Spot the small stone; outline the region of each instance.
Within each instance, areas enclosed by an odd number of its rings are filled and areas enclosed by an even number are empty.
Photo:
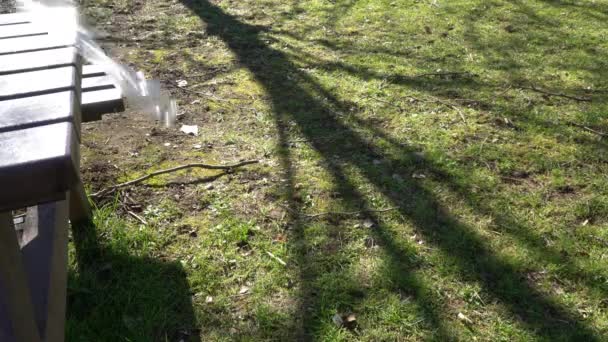
[[[374,226],[374,222],[368,219],[363,222],[363,226],[366,228],[372,228]]]
[[[171,145],[172,144],[168,142],[163,144],[165,147],[170,147]]]
[[[207,296],[205,300],[206,303],[209,304],[213,303],[213,297],[211,296]]]
[[[342,319],[341,315],[337,314],[335,314],[332,318],[333,323],[338,327],[342,327],[344,323],[343,319]]]

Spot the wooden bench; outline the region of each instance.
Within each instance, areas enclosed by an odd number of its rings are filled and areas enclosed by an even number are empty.
[[[75,37],[55,37],[22,14],[0,15],[0,190],[0,287],[0,341],[63,341],[66,299],[68,220],[73,222],[90,219],[91,213],[79,174],[80,122],[96,120],[105,112],[124,109],[120,93],[105,74],[97,68],[86,66],[83,74],[82,62],[75,47]],[[11,211],[27,207],[25,218],[15,221]]]

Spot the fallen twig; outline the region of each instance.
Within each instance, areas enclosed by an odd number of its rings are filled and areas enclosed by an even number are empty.
[[[590,132],[598,135],[602,137],[607,137],[608,135],[608,133],[601,132],[584,125],[578,124],[574,122],[567,122],[568,125],[581,128]]]
[[[268,251],[265,251],[266,254],[279,263],[284,266],[287,266],[287,263],[280,258],[276,256],[272,253]]]
[[[329,215],[340,216],[348,216],[357,215],[363,213],[382,213],[400,209],[400,207],[389,207],[391,208],[381,209],[374,209],[364,210],[349,212],[326,212],[314,214],[310,214],[302,215],[308,219],[312,219],[320,217]]]
[[[460,75],[475,76],[475,75],[469,72],[438,72],[436,73],[427,73],[415,75],[414,77],[418,77],[435,76],[455,76]]]
[[[258,163],[258,160],[252,160],[248,161],[245,161],[230,165],[212,165],[200,163],[194,163],[178,166],[173,168],[156,171],[131,181],[126,182],[118,184],[102,190],[91,195],[92,198],[98,197],[112,193],[118,189],[130,186],[135,184],[140,183],[146,180],[159,175],[170,173],[190,168],[200,168],[214,170],[232,170],[236,168],[252,164]]]
[[[523,89],[531,90],[536,92],[550,96],[562,97],[564,98],[571,99],[576,101],[585,102],[591,102],[592,100],[591,98],[585,97],[579,97],[571,95],[560,93],[556,93],[543,90],[533,86],[527,87],[529,86],[517,86],[518,88]]]
[[[127,213],[138,221],[144,225],[148,225],[147,221],[140,216],[129,210],[128,209]]]
[[[210,93],[192,90],[185,87],[180,87],[176,84],[172,83],[169,83],[176,89],[177,89],[190,93],[204,96],[208,98],[209,99],[222,102],[227,102],[230,100],[216,97],[216,96]]]

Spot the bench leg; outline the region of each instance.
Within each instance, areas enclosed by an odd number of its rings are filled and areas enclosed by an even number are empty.
[[[54,203],[54,208],[44,208],[38,207],[38,218],[42,216],[41,210],[54,210],[55,214],[53,223],[54,231],[52,235],[52,248],[48,292],[47,296],[48,300],[46,314],[46,330],[44,337],[46,342],[64,342],[67,293],[67,277],[68,255],[67,244],[68,246],[68,224],[67,220],[68,216],[67,199],[66,201]],[[70,194],[67,194],[68,200],[70,199]]]
[[[49,342],[64,341],[66,297],[67,293],[67,267],[68,213],[69,193],[64,200],[28,208],[25,224],[25,231],[38,231],[36,238],[22,247],[22,253],[29,278],[33,304],[37,323],[44,341]]]
[[[39,330],[35,320],[34,311],[26,273],[17,237],[13,225],[13,219],[10,212],[0,213],[0,252],[0,277],[3,285],[6,292],[4,298],[6,305],[7,312],[9,316],[4,318],[11,321],[13,334],[17,341],[31,341],[36,342],[40,341]]]
[[[78,182],[78,184],[71,190],[70,195],[70,219],[73,224],[80,221],[86,220],[90,220],[92,216],[91,208],[83,186],[82,182]]]

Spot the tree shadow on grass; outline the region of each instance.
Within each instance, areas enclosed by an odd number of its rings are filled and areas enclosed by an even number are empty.
[[[200,341],[191,300],[191,294],[185,272],[180,263],[164,261],[159,258],[134,255],[129,246],[117,241],[122,241],[125,236],[101,243],[105,239],[97,233],[93,223],[79,225],[73,228],[73,242],[75,249],[75,270],[69,273],[68,286],[68,302],[66,328],[66,341]],[[145,240],[139,241],[135,239],[128,244],[146,244]]]
[[[331,174],[335,189],[346,207],[358,210],[373,209],[364,195],[348,176],[353,168],[385,196],[391,205],[397,207],[400,214],[413,224],[426,241],[447,256],[446,261],[453,265],[461,281],[479,283],[487,296],[500,303],[511,312],[514,319],[532,335],[552,340],[599,340],[597,333],[586,324],[583,317],[544,294],[525,280],[525,271],[504,256],[496,254],[478,233],[455,217],[441,205],[441,201],[418,180],[408,178],[399,183],[394,181],[394,174],[409,174],[419,166],[420,158],[412,153],[413,149],[402,145],[398,156],[388,153],[344,123],[344,111],[337,111],[331,103],[340,103],[327,98],[328,93],[309,76],[293,65],[283,53],[269,47],[258,35],[258,29],[241,22],[206,0],[183,2],[207,24],[207,32],[222,39],[235,54],[240,64],[248,68],[269,94],[279,132],[280,156],[287,180],[287,193],[295,232],[293,244],[301,245],[298,263],[302,269],[302,294],[300,314],[304,317],[302,339],[311,339],[324,318],[319,316],[317,295],[327,289],[315,288],[313,278],[319,276],[323,270],[315,270],[306,251],[307,242],[302,231],[304,225],[299,214],[302,207],[295,194],[293,157],[286,145],[290,133],[295,131],[303,135],[321,157],[323,167]],[[395,290],[411,295],[420,308],[420,315],[441,341],[454,338],[445,324],[441,298],[430,290],[424,279],[417,274],[418,263],[415,250],[399,236],[384,224],[377,215],[369,212],[362,217],[373,222],[375,227],[371,232],[389,258],[388,276]],[[330,144],[320,142],[318,136],[336,135],[335,143]],[[384,160],[381,166],[374,160]],[[295,122],[295,129],[289,124]]]

